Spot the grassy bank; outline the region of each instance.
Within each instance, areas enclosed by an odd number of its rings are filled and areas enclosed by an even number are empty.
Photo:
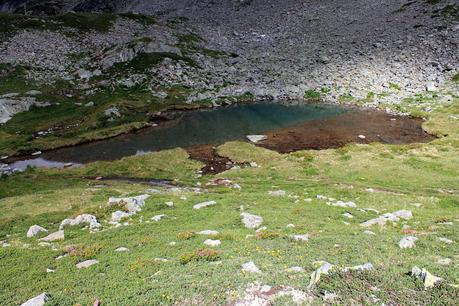
[[[95,163],[81,169],[49,170],[33,169],[0,180],[0,207],[3,212],[0,217],[0,239],[11,246],[0,248],[1,287],[0,298],[8,304],[19,304],[45,291],[51,296],[49,305],[87,305],[99,298],[105,305],[186,304],[219,304],[240,299],[249,283],[289,286],[307,292],[311,274],[317,267],[317,261],[327,261],[342,268],[371,262],[375,268],[371,271],[335,272],[324,276],[309,292],[315,304],[322,304],[324,292],[337,293],[331,304],[455,304],[459,298],[459,290],[449,284],[459,284],[459,179],[459,119],[459,102],[456,97],[451,103],[445,104],[436,99],[430,102],[436,106],[423,127],[441,137],[428,144],[392,145],[350,145],[336,150],[302,151],[283,155],[243,142],[231,142],[218,147],[218,153],[238,162],[255,162],[257,166],[227,171],[215,176],[199,176],[200,163],[189,160],[186,152],[180,149],[127,158],[120,161]],[[114,227],[107,223],[112,211],[106,204],[110,196],[132,196],[145,193],[151,186],[112,181],[102,182],[82,179],[83,176],[107,176],[111,175],[175,180],[181,187],[201,187],[201,193],[185,188],[175,189],[155,188],[142,211],[126,220],[129,225]],[[38,224],[52,231],[57,230],[60,220],[83,213],[93,213],[103,225],[103,230],[93,233],[81,228],[66,228],[64,241],[41,247],[35,238],[27,239],[25,234],[30,225]],[[403,209],[412,211],[413,219],[365,229],[359,224],[382,214]],[[422,282],[408,274],[413,266],[419,266],[444,279],[444,284],[431,289],[424,289]],[[263,217],[267,230],[259,234],[243,226],[239,216],[242,205],[246,211]],[[218,251],[215,257],[184,263],[191,253],[204,247]],[[316,195],[355,202],[357,209],[330,206]],[[419,238],[414,249],[399,249],[398,240],[409,234]],[[227,178],[242,189],[206,184],[216,178]],[[253,274],[241,271],[241,264],[253,261],[263,273]],[[75,264],[87,259],[97,259],[99,263],[86,269],[76,269]],[[216,205],[195,211],[192,205],[209,200],[217,201]],[[208,238],[221,240],[221,247],[207,247],[202,242]],[[218,230],[218,236],[206,237],[195,233],[205,229]],[[309,234],[309,242],[292,241],[291,235]],[[289,296],[275,300],[275,305],[292,305]],[[292,266],[301,266],[305,272],[293,273],[285,270]],[[169,216],[157,222],[149,220],[160,213]],[[284,196],[272,196],[269,191],[284,190]],[[120,246],[129,248],[129,252],[120,253],[113,251]],[[439,238],[452,239],[452,244],[443,243]],[[71,254],[59,260],[54,258],[67,253]],[[413,101],[412,110],[421,103]],[[345,217],[343,213],[350,213],[354,218]],[[164,203],[173,201],[171,208]],[[452,260],[445,266],[445,258]]]

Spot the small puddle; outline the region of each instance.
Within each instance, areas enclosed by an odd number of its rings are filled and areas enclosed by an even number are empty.
[[[263,134],[268,136],[266,140],[257,143],[257,145],[283,153],[306,149],[322,149],[339,147],[351,142],[366,143],[375,141],[394,144],[430,141],[434,138],[422,130],[422,120],[408,117],[390,115],[381,111],[345,107],[337,105],[321,104],[298,103],[260,103],[236,105],[222,108],[172,113],[174,119],[160,123],[159,126],[105,140],[45,152],[35,158],[20,160],[10,164],[11,168],[24,169],[28,166],[63,167],[69,162],[77,165],[100,160],[115,160],[126,156],[139,155],[151,152],[180,147],[186,148],[192,158],[203,161],[207,168],[202,169],[204,173],[217,173],[228,169],[232,163],[229,159],[217,155],[212,147],[228,141],[245,139],[246,135]]]

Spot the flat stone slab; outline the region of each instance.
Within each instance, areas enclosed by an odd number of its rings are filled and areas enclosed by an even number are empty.
[[[199,203],[193,206],[193,209],[199,210],[200,209],[210,206],[216,205],[218,203],[215,201],[208,201],[200,203]]]
[[[76,265],[76,266],[78,269],[87,268],[91,266],[100,263],[97,260],[93,259],[92,260],[88,260],[81,262],[77,264]]]
[[[47,236],[43,238],[39,239],[39,241],[44,242],[51,242],[63,240],[65,239],[64,231],[63,230],[59,230],[59,231],[52,233]]]

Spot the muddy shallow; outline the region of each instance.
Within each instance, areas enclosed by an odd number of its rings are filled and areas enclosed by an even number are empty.
[[[319,149],[336,148],[352,142],[361,143],[377,142],[395,144],[431,141],[433,137],[422,130],[422,119],[391,115],[379,110],[363,109],[326,104],[310,104],[298,103],[257,103],[246,105],[237,105],[216,109],[174,113],[173,119],[162,123],[157,127],[151,128],[109,139],[46,152],[39,156],[20,160],[9,165],[13,168],[22,169],[28,166],[63,167],[68,163],[80,164],[100,160],[115,160],[123,157],[179,147],[186,148],[191,158],[204,162],[207,166],[202,170],[206,173],[215,173],[223,171],[231,167],[231,161],[216,154],[213,147],[228,141],[246,139],[247,134],[266,134],[267,139],[256,144],[263,147],[283,153],[306,149]]]

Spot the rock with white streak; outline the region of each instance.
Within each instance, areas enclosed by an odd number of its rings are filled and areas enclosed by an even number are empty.
[[[30,238],[31,238],[39,234],[40,233],[47,233],[48,231],[48,230],[38,225],[34,225],[30,227],[27,232],[27,237]]]
[[[49,298],[46,292],[41,294],[31,299],[20,305],[23,306],[43,306]]]
[[[415,247],[415,243],[418,239],[417,237],[411,236],[406,236],[401,239],[398,244],[399,244],[399,247],[403,249],[408,248],[413,248]]]
[[[218,203],[215,201],[207,201],[205,202],[199,203],[193,206],[193,209],[197,210],[210,206],[216,205]]]
[[[63,230],[65,226],[74,226],[79,225],[84,223],[88,224],[91,230],[96,229],[101,227],[101,225],[97,220],[95,216],[88,214],[83,214],[73,218],[69,218],[62,221],[59,227],[60,230]]]
[[[260,226],[263,222],[263,218],[260,216],[244,212],[240,214],[242,221],[242,222],[246,228],[253,229],[254,229]]]
[[[251,261],[251,262],[244,263],[242,266],[242,270],[245,272],[254,273],[261,273],[260,269]]]

